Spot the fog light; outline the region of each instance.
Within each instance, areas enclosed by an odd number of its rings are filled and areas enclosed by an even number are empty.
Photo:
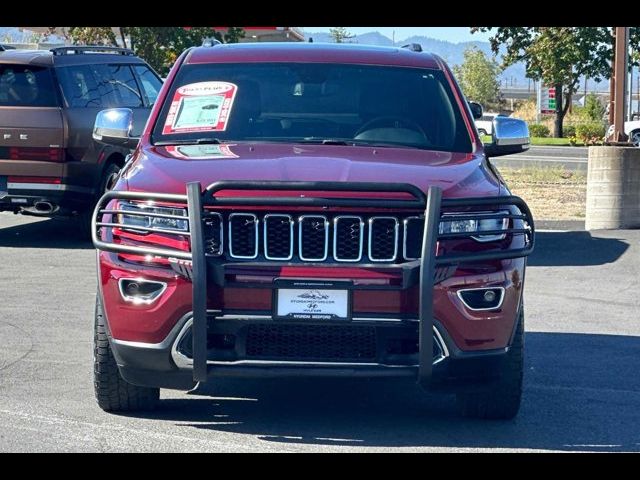
[[[502,304],[505,291],[503,287],[490,287],[488,288],[478,288],[458,290],[457,295],[466,307],[470,310],[477,311],[498,309]]]
[[[138,278],[136,279],[129,279],[123,278],[118,281],[120,294],[125,301],[130,303],[147,305],[152,303],[166,290],[167,284],[163,282],[151,281]]]

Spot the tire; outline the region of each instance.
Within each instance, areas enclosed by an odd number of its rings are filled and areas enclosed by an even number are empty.
[[[524,353],[524,315],[522,309],[517,320],[516,330],[512,344],[501,368],[500,376],[496,384],[492,384],[491,389],[483,392],[466,393],[457,395],[457,403],[461,414],[465,417],[483,419],[499,419],[503,420],[515,418],[521,405],[523,377]]]
[[[485,136],[489,134],[485,131],[485,130],[481,128],[482,129],[478,129],[478,132],[480,136]]]
[[[92,216],[96,203],[104,193],[112,188],[114,184],[121,167],[115,163],[111,163],[106,166],[101,179],[96,196],[92,200],[88,208],[77,216],[78,222],[79,235],[81,239],[91,241],[91,224]]]
[[[636,130],[632,132],[631,133],[629,137],[629,141],[633,143],[635,147],[640,147],[640,130]]]
[[[149,411],[155,408],[159,400],[159,388],[140,387],[126,382],[120,374],[108,340],[100,298],[96,297],[94,332],[94,389],[97,402],[101,409],[108,412],[120,412]]]

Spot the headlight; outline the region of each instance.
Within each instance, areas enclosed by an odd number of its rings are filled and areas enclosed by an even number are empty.
[[[439,234],[456,233],[473,233],[481,231],[504,230],[508,229],[508,218],[489,218],[483,219],[481,215],[488,215],[498,213],[508,214],[510,212],[504,211],[498,212],[467,212],[444,214],[442,218],[453,218],[450,220],[442,220],[439,225]],[[489,235],[477,235],[470,237],[479,242],[488,242],[501,240],[505,238],[506,234],[493,234]],[[478,219],[462,220],[455,220],[455,215],[468,215],[477,213]]]
[[[188,225],[187,220],[183,219],[156,217],[148,216],[119,214],[119,222],[124,225],[134,227],[126,230],[136,231],[135,227],[156,228],[167,230],[181,231],[188,232]],[[120,202],[119,209],[125,211],[176,216],[187,216],[187,209],[180,208],[162,207],[140,204],[135,204],[127,202]],[[144,230],[136,230],[141,233],[148,233]]]

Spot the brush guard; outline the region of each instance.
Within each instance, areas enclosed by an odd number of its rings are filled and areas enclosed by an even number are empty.
[[[392,183],[221,181],[211,185],[203,191],[199,182],[187,183],[185,195],[108,191],[98,202],[92,217],[92,239],[96,249],[108,252],[147,255],[168,259],[175,270],[192,281],[192,326],[193,378],[195,382],[206,382],[213,367],[207,364],[207,305],[208,269],[204,243],[203,220],[207,215],[207,209],[218,207],[284,206],[351,207],[422,210],[424,214],[424,232],[420,259],[399,265],[412,272],[418,271],[419,293],[419,357],[418,382],[424,387],[428,386],[432,375],[434,318],[433,311],[433,287],[440,281],[436,275],[436,267],[447,267],[462,263],[520,258],[528,256],[534,249],[534,222],[530,210],[521,198],[512,196],[454,199],[442,199],[442,190],[438,187],[429,187],[426,194],[413,185]],[[118,221],[118,214],[137,217],[166,218],[188,222],[188,231],[176,231],[152,227],[136,226],[135,230],[153,233],[174,234],[190,238],[190,252],[172,248],[161,248],[115,243],[112,237],[114,228],[132,228]],[[488,217],[498,219],[511,219],[510,225],[521,224],[516,228],[439,234],[443,210],[472,208],[484,207],[503,210]],[[492,251],[469,252],[437,255],[437,241],[442,240],[495,234],[524,235],[524,247]],[[246,191],[345,192],[403,193],[403,198],[388,198],[382,199],[310,196],[215,196],[223,190]],[[139,211],[120,210],[109,206],[115,200],[153,202],[186,205],[188,214],[183,216]],[[216,259],[215,278],[208,279],[218,286],[224,285],[224,258]],[[455,220],[465,220],[479,218],[473,211],[463,212]],[[268,262],[273,265],[286,265],[288,262]],[[513,213],[513,206],[520,213]],[[110,220],[103,220],[108,215]]]

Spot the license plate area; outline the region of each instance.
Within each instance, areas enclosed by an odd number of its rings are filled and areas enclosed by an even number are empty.
[[[281,320],[312,321],[351,321],[352,295],[352,282],[291,280],[276,279],[274,283],[273,306],[273,318]]]

